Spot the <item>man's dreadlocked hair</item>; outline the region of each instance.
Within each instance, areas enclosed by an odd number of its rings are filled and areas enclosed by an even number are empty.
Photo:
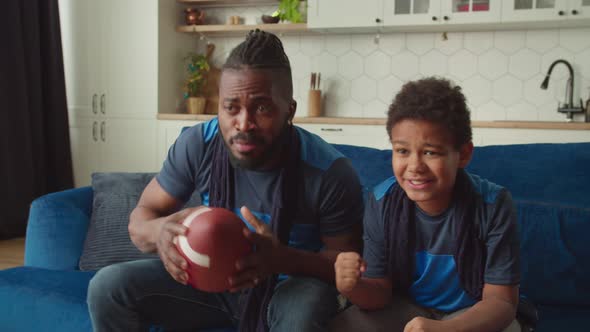
[[[247,68],[256,69],[268,69],[281,72],[286,76],[281,82],[285,85],[288,95],[292,97],[293,91],[291,69],[289,60],[284,50],[282,43],[278,37],[274,34],[256,29],[249,32],[245,40],[233,49],[227,59],[222,69],[233,69],[238,70]]]

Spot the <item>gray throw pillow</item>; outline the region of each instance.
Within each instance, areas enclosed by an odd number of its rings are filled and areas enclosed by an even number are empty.
[[[84,271],[97,270],[108,265],[133,260],[158,257],[156,254],[145,254],[138,250],[130,240],[128,229],[129,215],[136,205],[144,189],[156,173],[93,173],[92,178],[92,185],[94,194],[92,214],[81,257],[79,263],[79,268]],[[200,202],[197,195],[193,195],[185,206],[198,206]]]

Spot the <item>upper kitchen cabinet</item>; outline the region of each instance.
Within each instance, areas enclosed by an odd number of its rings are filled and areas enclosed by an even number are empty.
[[[446,24],[458,24],[491,23],[500,22],[501,16],[500,2],[488,0],[393,0],[384,2],[384,26],[422,26]]]
[[[168,0],[59,0],[62,39],[73,165],[76,186],[87,185],[93,172],[116,171],[124,172],[145,171],[155,171],[158,167],[156,145],[157,111],[173,112],[182,96],[183,57],[197,45],[194,37],[176,33],[174,29],[182,12],[182,8],[178,3]]]
[[[96,2],[101,2],[105,8],[102,27],[104,39],[102,51],[94,50],[104,54],[104,65],[101,69],[106,77],[100,102],[110,117],[154,118],[157,113],[158,91],[158,1],[152,0],[101,0]]]
[[[146,118],[155,119],[158,112],[173,112],[182,96],[183,57],[198,44],[193,36],[175,33],[175,29],[183,11],[182,5],[171,0],[59,0],[68,105],[70,112],[83,117],[103,116],[121,118]]]
[[[383,0],[346,1],[338,0],[308,0],[308,20],[307,24],[309,29],[329,29],[350,28],[352,27],[366,30],[377,29],[382,23],[383,17]]]
[[[111,117],[154,118],[157,113],[158,90],[158,1],[132,0],[103,0],[99,1],[90,1],[90,8],[87,32],[89,41],[88,49],[90,72],[91,101],[94,105],[98,104],[98,109],[101,114]]]
[[[576,20],[590,18],[590,0],[504,0],[502,18],[504,22],[539,21],[563,21],[565,22],[570,21],[574,24]]]
[[[103,0],[99,1],[83,0],[60,0],[60,16],[62,23],[62,42],[64,58],[68,104],[70,114],[83,117],[104,116],[116,117],[155,118],[157,113],[158,87],[158,0]]]

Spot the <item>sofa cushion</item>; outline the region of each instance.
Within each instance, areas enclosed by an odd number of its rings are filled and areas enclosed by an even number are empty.
[[[79,265],[81,271],[96,270],[111,264],[139,259],[157,257],[157,254],[146,254],[139,251],[131,241],[128,230],[129,215],[136,205],[144,189],[156,173],[93,173],[92,178],[92,186],[94,194],[92,213]],[[183,207],[196,206],[200,204],[200,198],[195,192]]]
[[[514,198],[532,201],[557,203],[563,205],[581,207],[590,207],[590,195],[588,195],[588,165],[590,165],[590,143],[561,143],[559,144],[525,144],[494,146],[479,146],[475,148],[472,160],[468,166],[467,170],[498,184],[506,187],[512,194]]]
[[[536,303],[557,305],[558,304],[590,306],[590,282],[590,247],[587,239],[590,232],[590,208],[578,208],[538,202],[516,200],[520,237],[522,278],[521,285],[521,292]]]
[[[590,330],[590,306],[571,306],[563,305],[555,306],[539,305],[537,307],[539,318],[539,320],[536,326],[535,332],[553,332],[557,331],[578,332],[586,332]]]
[[[361,183],[365,192],[372,190],[376,185],[393,176],[393,173],[391,164],[392,150],[380,150],[372,148],[338,144],[334,144],[333,146],[344,155],[351,160],[352,165],[359,177]]]
[[[92,186],[94,194],[92,214],[82,253],[79,264],[80,270],[95,270],[108,265],[120,262],[144,258],[155,257],[155,255],[141,253],[134,245],[130,239],[127,227],[130,213],[137,204],[142,192],[154,175],[153,173],[93,173],[92,178]]]
[[[0,271],[0,322],[0,331],[92,331],[86,302],[87,284],[95,272],[69,271],[57,271],[40,268],[26,267],[19,267]]]

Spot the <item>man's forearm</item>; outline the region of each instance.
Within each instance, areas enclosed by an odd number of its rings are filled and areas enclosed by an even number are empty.
[[[477,303],[472,307],[463,313],[449,320],[441,322],[449,327],[448,331],[470,331],[487,332],[500,331],[504,329],[515,319],[516,309],[515,305],[499,298],[488,298]]]
[[[358,281],[354,288],[350,292],[342,293],[351,302],[360,308],[366,310],[376,310],[381,309],[391,302],[392,292],[391,286],[387,286],[388,282],[383,279],[366,278],[362,277]]]
[[[297,249],[289,247],[285,247],[283,258],[278,266],[279,270],[278,273],[293,275],[303,275],[318,278],[333,285],[335,278],[334,267],[334,263],[339,252],[340,251],[326,250],[316,253]]]
[[[165,217],[161,217],[153,211],[138,205],[132,212],[130,216],[130,221],[128,226],[130,238],[136,247],[141,251],[145,253],[151,252],[155,252],[157,248],[156,246],[157,236],[162,225],[165,221]]]

